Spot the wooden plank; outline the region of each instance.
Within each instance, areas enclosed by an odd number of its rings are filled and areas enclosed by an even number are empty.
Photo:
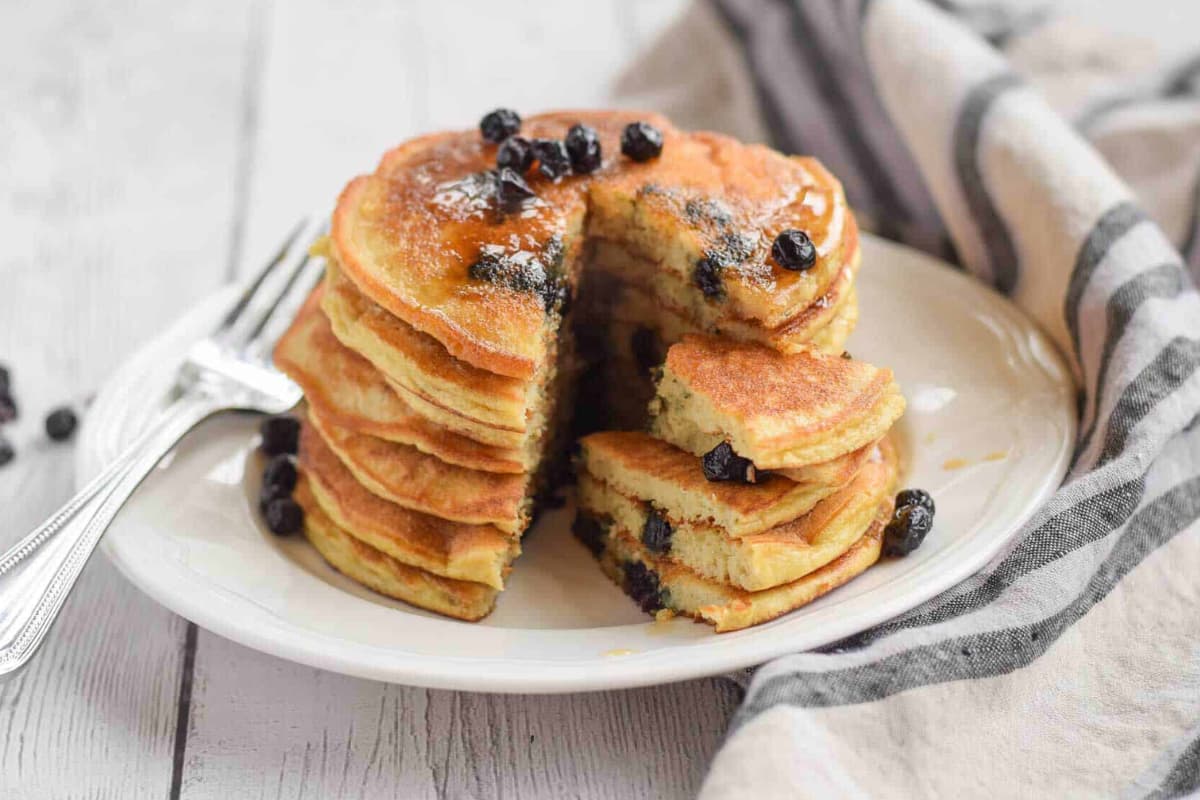
[[[23,414],[19,424],[5,430],[20,450],[17,461],[0,470],[0,548],[24,534],[71,494],[71,448],[48,443],[41,431],[41,418],[51,406],[87,395],[127,353],[223,279],[228,258],[238,152],[243,136],[239,107],[251,19],[243,8],[212,15],[207,3],[108,2],[95,5],[56,0],[13,8],[0,31],[0,92],[6,112],[0,117],[0,229],[7,233],[0,260],[0,361],[10,364]],[[100,555],[89,566],[43,650],[23,674],[0,686],[0,797],[38,798],[164,796],[169,782],[184,623],[125,583]]]

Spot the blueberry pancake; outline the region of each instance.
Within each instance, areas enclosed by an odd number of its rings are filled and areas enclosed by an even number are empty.
[[[793,469],[836,459],[879,439],[901,416],[906,405],[891,370],[851,359],[808,352],[787,355],[765,347],[706,336],[687,336],[668,351],[654,402],[650,406],[652,434],[700,456],[726,441],[736,454],[764,470]]]

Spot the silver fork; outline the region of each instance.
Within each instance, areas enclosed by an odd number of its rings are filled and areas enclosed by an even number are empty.
[[[0,556],[0,678],[11,675],[29,661],[44,639],[93,550],[118,511],[153,468],[193,427],[216,413],[237,410],[279,415],[300,401],[301,389],[271,365],[273,344],[294,315],[320,273],[307,252],[324,227],[303,221],[286,240],[279,252],[253,280],[210,335],[190,348],[170,393],[168,406],[117,459],[44,523]]]

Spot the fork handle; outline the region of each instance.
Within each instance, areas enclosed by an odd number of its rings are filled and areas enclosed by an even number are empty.
[[[0,556],[0,678],[13,674],[31,658],[47,634],[98,541],[124,503],[165,454],[191,429],[221,408],[213,400],[199,395],[187,394],[174,401],[116,460],[45,522]]]

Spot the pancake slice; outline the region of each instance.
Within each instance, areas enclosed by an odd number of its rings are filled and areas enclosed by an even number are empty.
[[[508,473],[522,473],[532,458],[519,451],[480,443],[436,425],[414,411],[386,382],[368,361],[342,344],[334,335],[319,305],[325,290],[322,285],[313,292],[276,346],[274,357],[277,366],[299,384],[309,403],[326,420],[346,429],[415,447],[448,463],[479,470]]]
[[[449,578],[482,583],[501,590],[511,561],[521,552],[518,541],[491,525],[474,525],[449,521],[407,509],[376,496],[360,485],[309,423],[305,423],[301,434],[299,464],[314,500],[337,527],[362,542],[404,564]]]
[[[448,520],[477,524],[491,524],[508,534],[517,535],[523,531],[529,519],[531,501],[529,496],[530,482],[528,476],[482,472],[448,464],[415,448],[340,428],[324,419],[311,407],[307,418],[313,427],[360,484],[374,494],[403,507]]]
[[[737,454],[752,461],[760,469],[792,469],[839,458],[882,437],[901,416],[906,404],[891,370],[842,357],[805,353],[786,355],[761,346],[696,335],[686,337],[669,349],[655,399],[651,405],[651,432],[698,456],[727,440]]]
[[[588,435],[580,441],[582,467],[594,478],[604,482],[620,493],[647,501],[665,512],[670,518],[711,524],[736,537],[750,536],[795,519],[835,492],[841,486],[818,483],[798,483],[773,474],[754,484],[709,481],[704,477],[699,458],[642,432],[605,431]]]
[[[379,593],[424,609],[467,621],[475,621],[487,615],[493,608],[498,593],[495,588],[479,583],[445,578],[405,564],[368,545],[339,528],[323,511],[314,498],[306,479],[302,476],[293,495],[305,512],[304,531],[307,539],[331,566],[353,580]]]
[[[894,487],[897,458],[886,440],[879,449],[872,447],[873,460],[864,465],[852,481],[799,518],[754,535],[736,538],[709,524],[670,518],[639,498],[622,493],[586,474],[579,478],[579,509],[598,519],[608,519],[616,527],[639,540],[646,551],[684,566],[703,578],[753,592],[792,582],[822,567],[845,553],[863,534]],[[670,524],[664,537],[661,519]],[[647,525],[653,513],[659,524]]]
[[[584,516],[576,530],[584,532],[585,543],[596,552],[592,531],[609,527],[597,557],[606,574],[649,613],[663,608],[708,622],[720,633],[738,630],[768,621],[809,603],[859,575],[876,562],[880,556],[884,526],[891,507],[888,502],[883,504],[851,546],[835,559],[797,580],[759,591],[752,592],[707,579],[685,566],[650,554],[634,536],[605,520]]]

